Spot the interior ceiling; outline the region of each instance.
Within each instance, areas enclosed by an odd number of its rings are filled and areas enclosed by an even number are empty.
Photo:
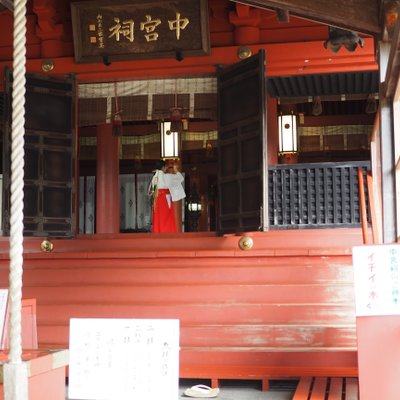
[[[318,96],[328,98],[332,100],[340,100],[341,95],[346,94],[360,99],[366,98],[371,94],[376,94],[379,90],[379,76],[378,71],[364,71],[362,72],[356,72],[329,74],[300,75],[285,77],[270,77],[267,82],[268,92],[272,97],[277,97],[281,100],[295,103],[306,102],[310,96]]]

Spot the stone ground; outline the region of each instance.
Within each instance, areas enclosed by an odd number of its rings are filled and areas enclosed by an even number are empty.
[[[270,381],[270,390],[267,392],[262,392],[261,387],[261,381],[255,381],[231,380],[225,380],[220,382],[220,391],[218,397],[215,399],[224,400],[291,400],[295,391],[297,383],[296,381]],[[210,385],[210,380],[196,380],[182,379],[180,381],[179,392],[180,396],[178,400],[188,400],[191,398],[184,395],[184,391],[188,388],[194,385],[201,384]],[[68,400],[68,391],[66,387],[66,400]],[[166,400],[164,399],[150,399],[153,400]]]

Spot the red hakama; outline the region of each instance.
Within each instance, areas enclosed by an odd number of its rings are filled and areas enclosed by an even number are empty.
[[[174,207],[171,198],[169,189],[158,189],[158,194],[154,201],[153,210],[152,232],[157,233],[167,232],[172,233],[177,232],[176,224],[175,220]],[[167,194],[169,197],[169,201],[168,203]]]

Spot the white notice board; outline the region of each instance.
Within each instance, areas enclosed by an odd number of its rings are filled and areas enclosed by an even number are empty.
[[[376,245],[372,246],[362,246],[353,248],[354,281],[356,302],[356,316],[363,316],[392,315],[400,315],[400,245]]]
[[[85,400],[121,400],[128,399],[153,400],[157,399],[174,400],[178,399],[179,379],[179,320],[169,319],[70,319],[70,328],[69,398]]]

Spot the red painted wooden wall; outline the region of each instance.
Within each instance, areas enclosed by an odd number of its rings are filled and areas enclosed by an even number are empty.
[[[351,246],[361,244],[362,236],[360,229],[327,230],[279,231],[254,234],[254,248],[248,251],[239,250],[238,236],[216,237],[211,234],[146,235],[140,234],[82,236],[79,240],[54,240],[54,251],[50,253],[39,252],[40,239],[27,239],[25,243],[23,298],[36,298],[39,347],[68,348],[69,318],[179,318],[181,325],[180,377],[233,378],[265,378],[270,376],[329,375],[357,375],[357,359]],[[0,286],[8,287],[8,256],[6,252],[7,243],[1,241]]]

